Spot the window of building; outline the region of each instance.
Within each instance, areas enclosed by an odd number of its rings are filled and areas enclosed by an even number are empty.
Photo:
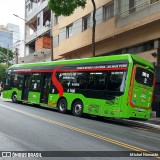
[[[148,51],[154,49],[154,41],[149,41],[151,42],[148,42],[141,44],[131,47],[130,47],[126,49],[126,53],[129,53],[134,54]]]
[[[103,19],[106,20],[107,20],[113,17],[114,15],[114,2],[112,2],[110,3],[105,6],[104,5],[103,12]]]
[[[136,11],[135,4],[135,0],[129,0],[129,13],[132,13]]]
[[[54,25],[57,25],[59,21],[58,20],[58,16],[54,16]]]
[[[37,4],[40,5],[40,0],[37,0]]]
[[[33,8],[33,2],[30,3],[31,11]]]
[[[47,9],[43,10],[43,26],[49,27],[50,26],[51,16],[51,11]]]
[[[30,1],[29,1],[26,3],[27,15],[32,12],[33,7],[33,3]]]
[[[38,17],[37,20],[37,26],[40,26],[40,17]]]
[[[83,31],[89,28],[90,27],[91,15],[90,14],[82,18],[82,26],[83,24],[82,28],[83,27],[82,29]]]
[[[150,0],[150,4],[160,1],[158,0]]]
[[[143,52],[149,51],[154,49],[154,41],[150,41],[148,42],[147,42],[133,46],[127,47],[129,48],[124,48],[119,50],[115,50],[111,52],[107,53],[105,53],[101,56],[115,55],[124,54],[128,53],[126,54],[135,54]]]
[[[58,35],[54,37],[54,41],[53,46],[55,48],[59,46],[59,35]]]
[[[70,24],[70,25],[66,27],[66,38],[70,38],[73,34],[73,24]]]

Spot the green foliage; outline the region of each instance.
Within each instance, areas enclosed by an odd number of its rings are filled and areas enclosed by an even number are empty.
[[[67,16],[71,15],[77,7],[81,7],[84,8],[86,4],[86,0],[49,0],[48,6],[50,10],[51,10],[56,14],[54,15],[61,16],[59,15]]]
[[[6,63],[7,59],[7,49],[5,48],[0,47],[0,63]],[[9,49],[8,60],[9,61],[13,60],[13,55],[14,53],[10,50]]]
[[[7,67],[6,65],[0,64],[0,83],[5,76],[6,71]]]

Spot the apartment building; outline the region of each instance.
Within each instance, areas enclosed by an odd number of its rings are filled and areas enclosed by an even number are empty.
[[[96,12],[96,56],[128,53],[135,54],[156,64],[159,63],[158,56],[159,58],[159,46],[160,31],[159,27],[160,23],[160,0],[125,0],[121,1],[113,0],[95,0],[97,9]],[[87,3],[85,9],[78,8],[71,16],[67,17],[53,17],[53,43],[54,47],[53,51],[55,60],[60,59],[67,59],[88,57],[92,56],[91,46],[92,40],[92,21],[93,9],[92,5],[91,0],[87,0]]]
[[[0,47],[7,48],[11,50],[12,50],[13,40],[13,33],[7,29],[5,29],[7,28],[2,25],[0,25]]]
[[[48,8],[48,0],[25,0],[25,53],[24,57],[20,58],[19,59],[19,63],[25,63],[39,61],[50,61],[51,59],[51,47],[50,43],[51,23],[51,12]]]
[[[19,26],[11,23],[9,23],[6,25],[6,29],[12,32],[13,34],[13,44],[20,40],[20,31]]]

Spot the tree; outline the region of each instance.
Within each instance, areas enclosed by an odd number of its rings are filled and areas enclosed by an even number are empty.
[[[13,55],[14,53],[12,51],[5,48],[0,47],[0,63],[4,63],[9,64],[9,62],[13,60]]]
[[[7,66],[3,64],[0,64],[0,83],[5,76],[7,67]]]
[[[51,11],[52,9],[53,13],[57,16],[63,15],[64,16],[69,16],[73,13],[76,8],[80,7],[85,8],[86,2],[86,0],[49,0],[48,6]],[[95,17],[96,13],[96,7],[95,0],[91,0],[91,1],[93,5],[93,19],[92,36],[92,55],[94,58],[95,54],[95,35],[96,19]]]

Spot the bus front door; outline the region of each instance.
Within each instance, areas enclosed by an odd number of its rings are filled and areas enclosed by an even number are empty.
[[[29,93],[30,81],[30,76],[25,76],[24,78],[24,82],[22,92],[22,100],[26,100],[27,102]]]
[[[43,103],[48,104],[48,100],[50,88],[51,80],[51,75],[44,75],[43,78],[42,83],[41,94],[41,98],[40,102]]]

